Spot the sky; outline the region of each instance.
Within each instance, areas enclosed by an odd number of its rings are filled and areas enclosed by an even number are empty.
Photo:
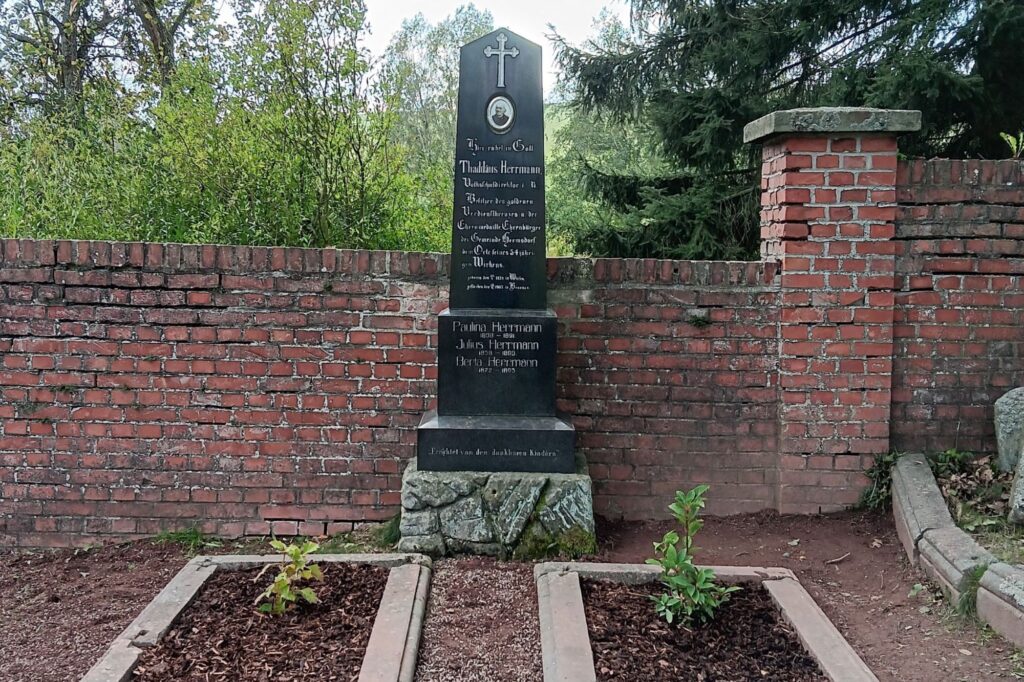
[[[495,26],[507,28],[541,45],[546,66],[544,76],[544,91],[549,94],[555,85],[557,73],[553,58],[553,45],[545,36],[550,33],[549,23],[572,44],[579,44],[593,34],[593,21],[602,8],[606,7],[628,21],[629,4],[623,0],[476,0],[472,2],[478,9],[490,11],[494,18]],[[365,45],[376,55],[381,55],[395,31],[399,29],[403,20],[422,12],[430,23],[435,23],[451,15],[459,5],[470,4],[470,0],[365,0],[372,33]]]

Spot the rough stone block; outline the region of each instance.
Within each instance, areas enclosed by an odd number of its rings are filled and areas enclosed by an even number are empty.
[[[1011,471],[1017,467],[1024,447],[1024,386],[1010,390],[995,401],[994,410],[994,416],[998,453],[998,465],[1002,471]]]
[[[585,461],[579,456],[575,474],[512,472],[443,472],[418,470],[416,459],[410,462],[403,476],[401,534],[399,549],[438,555],[448,553],[531,556],[542,554],[555,547],[568,554],[580,554],[592,550],[594,545],[594,523],[591,484]]]

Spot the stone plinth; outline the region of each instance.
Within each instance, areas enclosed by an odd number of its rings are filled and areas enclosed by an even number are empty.
[[[467,553],[528,558],[553,554],[582,555],[595,549],[594,523],[591,481],[585,461],[578,457],[576,474],[465,471],[457,472],[420,471],[414,459],[403,474],[400,548],[435,555],[450,553]]]

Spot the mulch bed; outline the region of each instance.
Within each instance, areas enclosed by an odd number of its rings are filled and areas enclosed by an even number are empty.
[[[321,601],[316,605],[303,604],[278,617],[257,613],[254,601],[272,580],[275,571],[271,569],[255,582],[259,569],[236,571],[217,571],[206,583],[193,603],[154,648],[143,653],[133,679],[149,682],[228,680],[240,682],[265,682],[348,681],[357,679],[387,578],[388,569],[372,566],[332,563],[323,565],[324,581],[311,583]]]
[[[599,680],[621,680],[717,682],[756,680],[773,680],[791,682],[817,682],[826,680],[817,664],[805,651],[793,631],[781,619],[767,591],[760,585],[746,584],[723,605],[713,622],[687,627],[669,625],[656,615],[650,597],[662,591],[661,584],[630,585],[602,581],[582,580],[586,616]]]

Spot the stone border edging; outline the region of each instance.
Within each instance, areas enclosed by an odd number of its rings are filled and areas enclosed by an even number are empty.
[[[432,565],[429,557],[416,554],[316,554],[317,563],[353,563],[375,565],[391,569],[387,581],[361,668],[359,682],[411,682],[414,674]],[[144,648],[153,647],[194,599],[207,579],[217,570],[237,570],[281,561],[281,555],[238,555],[204,556],[191,559],[114,641],[96,664],[82,677],[80,682],[128,682]]]
[[[534,568],[539,600],[544,682],[596,682],[595,666],[586,623],[579,578],[601,579],[630,584],[642,584],[656,581],[661,570],[655,566],[626,564],[574,563],[543,563]],[[731,583],[758,582],[765,586],[783,617],[794,629],[806,650],[818,663],[825,675],[834,682],[878,682],[874,675],[804,589],[790,570],[778,568],[711,566],[717,577]]]
[[[920,454],[908,454],[897,460],[892,473],[892,502],[895,525],[909,560],[942,586],[956,604],[966,599],[975,601],[963,605],[976,608],[978,618],[1016,646],[1024,647],[1024,567],[1000,562],[954,523],[935,478],[924,456]]]

